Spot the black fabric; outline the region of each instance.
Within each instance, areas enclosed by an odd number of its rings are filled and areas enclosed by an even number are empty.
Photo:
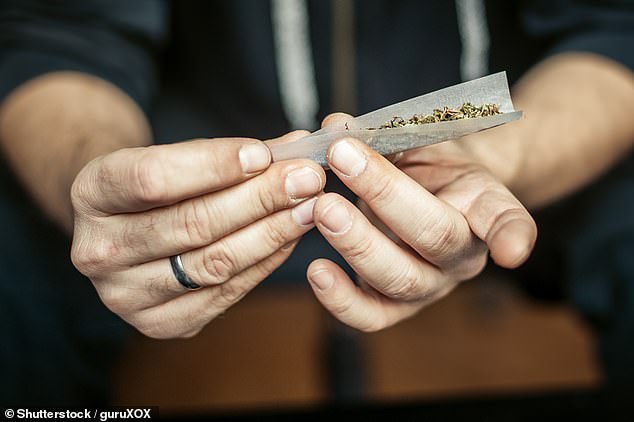
[[[22,403],[60,405],[104,403],[108,396],[108,371],[118,352],[128,328],[102,305],[91,283],[73,269],[69,259],[70,249],[69,239],[51,225],[22,191],[4,165],[0,170],[0,192],[4,201],[0,201],[0,263],[0,316],[0,404],[11,405]]]
[[[0,245],[0,331],[4,336],[0,344],[0,403],[10,405],[20,403],[43,404],[97,404],[107,401],[109,370],[129,328],[101,304],[90,282],[74,270],[70,262],[70,241],[41,214],[13,177],[6,162],[0,160],[0,230],[2,241]],[[149,106],[152,94],[156,91],[156,69],[153,63],[151,45],[158,45],[163,35],[165,11],[162,2],[146,1],[59,1],[3,0],[0,4],[0,96],[8,95],[13,88],[32,78],[51,71],[68,70],[90,73],[116,84],[144,107]]]
[[[634,70],[634,55],[631,51],[634,38],[634,3],[630,0],[579,1],[563,0],[542,0],[531,2],[525,9],[522,21],[527,32],[531,37],[549,40],[550,46],[547,55],[574,51],[596,53],[617,61]]]
[[[519,270],[513,273],[527,290],[537,297],[546,300],[571,300],[593,326],[599,335],[598,352],[609,382],[618,385],[634,386],[634,363],[631,358],[634,353],[634,158],[630,156],[601,178],[582,191],[534,214],[540,232],[534,252],[530,260]]]
[[[634,386],[634,301],[634,156],[628,160],[601,181],[583,198],[584,206],[578,209],[579,221],[578,229],[564,246],[564,258],[566,266],[566,287],[573,301],[595,325],[601,335],[599,349],[608,380],[612,383]]]
[[[156,91],[156,77],[155,54],[165,35],[167,9],[164,1],[146,0],[94,0],[86,1],[64,0],[51,2],[44,0],[1,0],[0,5],[0,98],[4,97],[16,86],[34,77],[49,72],[63,70],[79,71],[92,74],[114,83],[146,109]]]
[[[288,129],[278,90],[269,2],[242,0],[211,1],[105,0],[0,0],[0,100],[21,84],[39,75],[58,70],[73,70],[96,75],[118,86],[139,104],[151,118],[158,144],[190,138],[239,135],[266,138],[280,135]],[[5,402],[64,403],[106,400],[107,372],[125,327],[100,304],[89,282],[72,269],[68,257],[69,242],[37,211],[3,164],[0,182],[0,211],[3,239],[0,257],[0,328],[4,336],[0,346],[0,395]],[[355,2],[358,111],[362,112],[459,82],[460,42],[454,2],[403,0],[362,0]],[[583,217],[572,235],[550,245],[557,249],[542,256],[559,260],[555,281],[568,280],[570,296],[603,332],[601,349],[611,378],[628,364],[634,342],[632,309],[634,278],[631,262],[631,214],[621,210],[623,198],[632,198],[632,177],[618,172],[601,180],[603,193],[584,203]],[[507,70],[513,82],[542,57],[568,51],[585,51],[603,55],[634,69],[633,1],[522,1],[486,0],[491,45],[490,71]],[[318,92],[320,100],[319,119],[332,112],[331,11],[328,1],[309,0],[310,24]],[[310,233],[290,260],[271,279],[302,280],[307,263],[317,255],[341,260],[316,233]],[[621,223],[622,231],[603,226],[604,219]],[[539,267],[539,252],[527,267]],[[329,190],[342,190],[342,186],[329,181]]]

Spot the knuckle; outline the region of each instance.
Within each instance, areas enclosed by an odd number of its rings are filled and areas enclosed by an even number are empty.
[[[363,332],[369,333],[379,331],[383,329],[387,326],[385,319],[379,314],[371,312],[367,312],[361,317],[353,315],[355,306],[354,299],[348,297],[346,298],[342,298],[330,304],[329,308],[332,313],[344,321],[348,321],[357,329]]]
[[[351,311],[353,307],[353,300],[350,298],[341,298],[337,300],[330,304],[330,309],[333,314],[339,316],[344,316],[348,315]]]
[[[106,155],[95,160],[94,163],[97,167],[96,172],[96,181],[102,186],[116,185],[116,180],[117,169],[114,163],[115,160],[110,155]]]
[[[186,246],[203,244],[211,240],[212,230],[212,219],[209,207],[204,198],[197,198],[178,205],[176,209],[176,218],[183,227],[184,234],[186,238],[185,240]]]
[[[72,206],[75,211],[81,208],[85,205],[87,197],[89,196],[89,190],[84,174],[84,172],[80,172],[73,182],[71,186],[70,197]]]
[[[199,277],[200,282],[206,285],[220,284],[230,279],[234,274],[236,268],[236,264],[230,252],[225,248],[221,246],[215,246],[210,248],[203,255]]]
[[[108,270],[114,260],[120,253],[119,248],[115,243],[106,241],[98,242],[94,242],[83,240],[77,240],[73,242],[71,250],[71,260],[73,264],[81,273],[90,278],[98,277]]]
[[[70,198],[72,207],[76,211],[88,208],[92,208],[91,205],[94,201],[95,197],[98,193],[99,187],[103,188],[112,182],[113,174],[107,176],[103,174],[112,169],[106,168],[104,157],[97,157],[83,167],[75,177],[70,189]]]
[[[167,292],[172,292],[176,288],[181,289],[180,285],[172,274],[167,278],[163,275],[159,275],[149,276],[143,284],[143,294],[155,303],[161,303],[164,299]]]
[[[395,272],[396,276],[386,282],[386,286],[383,290],[386,295],[394,299],[401,300],[420,300],[431,295],[431,290],[427,285],[420,274],[416,272],[408,265],[405,271]]]
[[[134,189],[134,194],[139,201],[146,203],[155,203],[164,202],[168,196],[167,185],[164,179],[162,169],[162,165],[156,154],[152,153],[157,150],[152,146],[146,148],[146,150],[135,163],[132,170],[133,185]]]
[[[263,188],[259,186],[254,188],[254,193],[250,196],[253,197],[255,206],[258,211],[257,214],[261,214],[268,215],[273,213],[278,209],[276,198],[276,194],[272,192],[270,188]]]
[[[374,250],[372,237],[368,236],[361,236],[356,239],[350,243],[344,246],[342,251],[344,256],[349,259],[360,265],[374,258],[373,254]]]
[[[211,309],[213,314],[217,315],[219,310],[225,310],[229,308],[239,301],[260,282],[276,269],[280,264],[282,260],[271,257],[260,262],[254,266],[247,276],[245,273],[238,277],[233,279],[229,282],[213,287],[213,294],[210,295],[208,300],[209,304],[208,308]]]
[[[275,220],[271,221],[268,221],[266,227],[266,238],[267,246],[272,250],[276,250],[280,248],[289,242],[289,233],[282,226],[279,221]]]
[[[131,308],[130,297],[125,289],[113,286],[105,283],[99,285],[98,292],[99,296],[104,305],[111,311],[116,314],[122,316],[130,312]]]
[[[396,179],[389,173],[383,172],[376,176],[376,180],[368,186],[367,190],[361,196],[365,202],[377,204],[393,202],[397,196],[398,190],[395,181]]]
[[[443,257],[449,255],[454,255],[455,251],[459,249],[461,243],[458,234],[458,228],[455,221],[451,218],[445,216],[436,226],[440,229],[432,231],[422,230],[414,243],[419,246],[426,253],[434,257]]]
[[[412,298],[418,289],[418,280],[410,277],[404,277],[400,278],[396,278],[394,281],[388,283],[384,289],[384,293],[388,296],[394,299],[403,300],[412,299]]]
[[[275,254],[259,262],[256,266],[256,275],[254,275],[254,280],[251,282],[255,283],[259,282],[266,278],[286,260],[290,254],[290,250],[289,252]]]
[[[240,300],[246,295],[247,291],[229,283],[228,284],[224,284],[219,287],[218,293],[215,299],[215,305],[223,308],[227,308],[238,302]]]
[[[272,257],[263,261],[258,264],[258,268],[262,274],[261,279],[265,278],[278,268],[284,260],[285,260],[286,256],[282,257],[276,256],[277,257]]]
[[[152,250],[154,240],[158,238],[165,242],[164,233],[159,227],[160,222],[159,215],[153,212],[145,212],[140,219],[121,219],[117,221],[117,233],[115,239],[122,247],[131,251],[136,250],[141,250],[145,251]]]

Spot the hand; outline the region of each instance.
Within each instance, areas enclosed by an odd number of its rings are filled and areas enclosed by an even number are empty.
[[[91,280],[105,305],[143,333],[154,338],[185,337],[194,335],[213,319],[234,304],[287,259],[301,236],[313,227],[312,214],[315,199],[311,198],[322,190],[325,182],[323,169],[310,160],[294,160],[272,164],[268,148],[260,140],[238,139],[199,140],[175,144],[121,150],[95,159],[82,169],[72,186],[72,201],[75,212],[75,220],[72,259],[75,266]],[[184,269],[191,279],[204,288],[194,291],[186,290],[174,277],[168,257],[181,254]],[[278,141],[287,141],[303,136],[307,132],[293,132]]]
[[[527,211],[511,193],[479,164],[456,141],[405,153],[398,163],[400,169],[358,140],[344,139],[333,143],[328,152],[329,167],[362,201],[366,215],[341,196],[331,193],[319,197],[314,208],[314,221],[320,232],[351,266],[360,277],[358,288],[339,266],[328,260],[316,260],[308,267],[307,274],[317,298],[338,319],[355,328],[365,331],[375,331],[389,326],[412,315],[426,305],[446,295],[461,281],[472,278],[486,266],[488,249],[497,264],[510,268],[520,265],[530,254],[536,238],[536,226]],[[346,115],[332,115],[324,121],[324,125],[333,124],[342,125]]]

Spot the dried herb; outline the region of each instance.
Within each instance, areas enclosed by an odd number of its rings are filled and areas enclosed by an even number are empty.
[[[396,128],[411,125],[417,125],[472,118],[484,117],[501,114],[497,105],[493,104],[484,104],[480,106],[476,106],[468,102],[463,104],[457,109],[446,107],[438,109],[434,109],[432,114],[428,115],[422,114],[414,115],[407,120],[399,116],[395,116],[389,121],[380,126],[378,129]],[[372,130],[377,128],[368,128]]]

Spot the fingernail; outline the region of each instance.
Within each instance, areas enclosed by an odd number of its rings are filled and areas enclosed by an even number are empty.
[[[330,155],[330,163],[338,170],[348,176],[358,176],[365,170],[367,163],[367,159],[364,154],[360,151],[350,142],[345,140],[337,143],[335,145],[332,149]]]
[[[335,234],[341,234],[347,231],[352,226],[352,218],[346,206],[340,201],[336,201],[326,208],[320,216],[320,221],[323,226],[331,232]]]
[[[321,179],[316,171],[309,167],[305,167],[291,171],[288,175],[285,182],[285,188],[288,195],[293,199],[306,197],[314,194],[320,191],[322,183]]]
[[[327,270],[320,270],[313,273],[308,276],[309,280],[320,290],[326,290],[333,286],[335,280],[332,274]]]
[[[317,198],[313,198],[303,202],[296,206],[291,210],[291,215],[293,219],[298,225],[303,226],[311,225],[313,222],[313,209]]]
[[[251,173],[260,171],[265,169],[269,166],[271,158],[269,149],[263,144],[259,143],[255,144],[249,144],[242,146],[239,152],[239,157],[243,171],[246,173]]]

